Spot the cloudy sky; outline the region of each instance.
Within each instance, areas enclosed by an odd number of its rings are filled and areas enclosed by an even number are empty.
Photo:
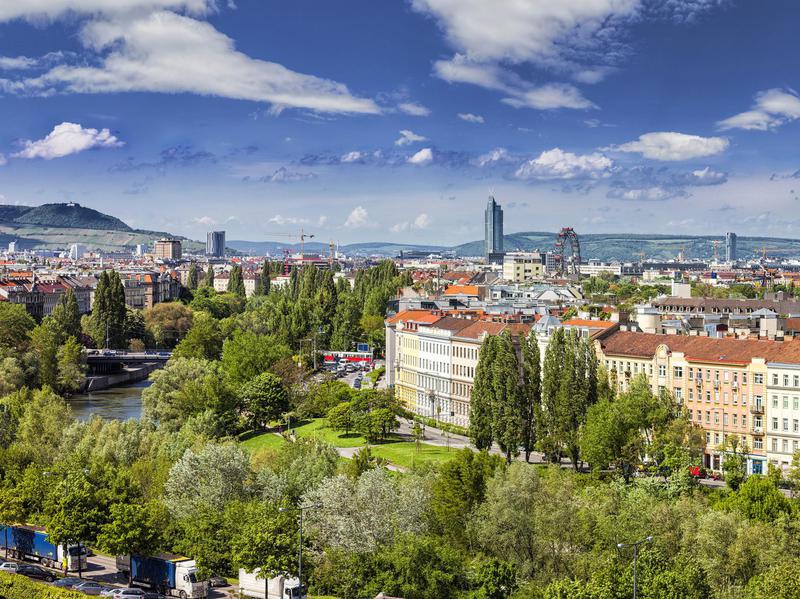
[[[505,209],[506,232],[574,227],[580,232],[724,233],[800,237],[800,52],[796,49],[800,5],[794,0],[386,0],[1,0],[0,5],[0,193],[5,203],[34,204],[71,200],[119,216],[132,225],[201,238],[209,228],[226,228],[229,239],[283,239],[301,228],[341,243],[378,240],[453,244],[480,238],[486,196],[492,191]]]

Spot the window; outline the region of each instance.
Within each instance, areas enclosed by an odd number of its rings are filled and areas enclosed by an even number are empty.
[[[796,433],[800,432],[800,421],[797,420],[799,419],[793,419],[793,432]]]
[[[675,389],[674,387],[674,395],[677,400],[682,400],[682,388],[680,388],[676,387]]]
[[[694,369],[690,367],[688,370],[688,378],[689,380],[693,380],[694,376]]]
[[[793,453],[796,453],[798,449],[798,442],[799,441],[795,440],[793,442]]]
[[[719,424],[719,412],[714,412],[714,424]]]
[[[784,453],[788,453],[788,440],[784,439],[782,441],[782,452]]]
[[[683,368],[680,366],[675,366],[674,369],[674,377],[677,378],[682,378],[683,376]]]
[[[747,425],[747,417],[746,415],[742,415],[741,419],[741,423],[742,427],[746,427]],[[760,425],[761,424],[757,425],[760,426]]]
[[[706,371],[706,378],[705,376],[706,381],[710,381],[711,379],[711,371],[712,370],[708,369]]]
[[[710,423],[710,411],[706,411],[706,423]]]
[[[702,420],[702,412],[701,410],[697,410],[696,414],[696,418],[698,422],[701,422]]]
[[[777,409],[778,407],[778,397],[775,395],[773,395],[772,398],[772,407]]]
[[[782,421],[782,429],[784,432],[788,432],[788,418],[783,418]]]
[[[771,441],[772,450],[773,452],[777,452],[778,450],[778,440],[773,438]]]
[[[719,445],[719,435],[720,434],[716,433],[714,435],[714,441],[715,445]]]
[[[737,414],[734,413],[733,416],[733,424],[735,427],[738,423],[738,418]]]
[[[723,402],[727,404],[728,402],[728,392],[723,392]]]
[[[738,393],[734,392],[733,391],[732,398],[732,402],[734,405],[738,403]]]
[[[754,439],[753,444],[754,449],[758,449],[759,450],[763,449],[763,442],[761,438],[756,438],[758,439]]]
[[[688,394],[689,400],[693,400],[693,396],[694,396],[692,387],[689,387],[688,392]]]
[[[710,391],[706,391],[706,402],[710,402],[711,400],[711,393]]]
[[[793,408],[794,410],[798,410],[799,405],[800,401],[798,397],[796,396],[794,397],[793,398]]]
[[[665,377],[666,375],[666,366],[664,365],[659,365],[659,377]]]
[[[714,378],[715,382],[719,382],[720,380],[720,372],[719,370],[715,370],[714,373]]]
[[[783,385],[784,387],[788,387],[789,385],[789,375],[784,375],[783,378]]]
[[[794,375],[793,378],[793,386],[796,387],[800,386],[800,375]]]
[[[783,409],[788,409],[789,405],[788,396],[783,396]]]
[[[742,384],[745,385],[747,384],[747,373],[742,373]]]
[[[773,417],[772,420],[772,430],[778,431],[778,419],[777,417]]]
[[[756,373],[755,375],[754,373],[754,384],[763,384],[764,380],[763,379],[763,374]]]
[[[728,415],[727,413],[723,413],[723,426],[727,426],[728,424]]]
[[[777,386],[779,383],[779,377],[777,374],[773,374],[772,377],[772,385]]]

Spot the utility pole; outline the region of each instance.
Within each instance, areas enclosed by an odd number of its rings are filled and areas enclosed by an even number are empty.
[[[633,599],[636,599],[637,595],[637,570],[638,552],[639,546],[645,543],[652,543],[652,536],[647,536],[646,538],[632,543],[617,543],[617,548],[622,549],[632,547],[634,551],[634,560],[633,583]]]

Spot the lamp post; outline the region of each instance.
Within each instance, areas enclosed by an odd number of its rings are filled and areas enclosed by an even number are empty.
[[[630,547],[633,547],[634,557],[633,586],[633,599],[636,599],[637,595],[637,572],[638,550],[640,545],[652,542],[652,536],[647,536],[646,538],[632,543],[618,543],[617,545],[618,549],[622,549]]]
[[[43,471],[43,476],[62,476],[65,484],[65,491],[64,496],[66,499],[69,495],[69,476],[74,472],[80,472],[86,475],[89,473],[89,469],[84,468],[76,471],[67,471],[63,473],[59,473],[48,471]],[[78,547],[78,577],[82,578],[81,543],[80,539],[77,541]],[[69,566],[69,550],[68,545],[65,541],[64,545],[65,559],[65,575],[67,574]]]
[[[303,530],[303,518],[305,510],[314,509],[319,509],[323,507],[321,503],[314,503],[316,504],[311,504],[294,507],[283,507],[279,508],[279,512],[284,512],[297,511],[299,514],[299,531],[298,554],[298,582],[300,595],[300,599],[304,596],[303,590],[302,569]]]

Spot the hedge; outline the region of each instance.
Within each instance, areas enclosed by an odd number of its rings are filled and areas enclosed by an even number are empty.
[[[50,586],[46,584],[32,580],[22,575],[5,573],[0,572],[0,597],[7,599],[86,599],[86,595],[76,591],[72,591]]]

